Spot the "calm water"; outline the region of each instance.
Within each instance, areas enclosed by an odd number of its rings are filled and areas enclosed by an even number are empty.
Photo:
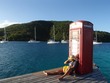
[[[44,70],[49,69],[55,68],[63,66],[63,62],[67,59],[68,55],[68,44],[62,44],[48,45],[44,42],[35,44],[33,43],[30,44],[26,42],[9,42],[5,44],[0,44],[0,79],[15,76],[30,73]],[[94,62],[99,66],[101,71],[103,74],[109,81],[110,83],[110,43],[104,43],[106,44],[99,45],[95,45],[94,48]]]
[[[106,78],[108,81],[110,83],[110,43],[106,43],[99,45],[95,45],[94,48],[94,62],[99,66],[102,73]]]

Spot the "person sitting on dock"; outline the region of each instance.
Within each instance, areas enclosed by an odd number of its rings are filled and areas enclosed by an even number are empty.
[[[50,75],[54,75],[63,74],[60,78],[59,76],[59,80],[63,79],[66,75],[70,75],[74,73],[75,75],[75,70],[77,69],[78,65],[78,58],[76,58],[76,57],[72,55],[73,56],[69,56],[68,58],[69,59],[65,61],[64,64],[69,64],[69,66],[65,66],[62,68],[56,71],[50,72],[43,71],[43,72],[46,76]]]

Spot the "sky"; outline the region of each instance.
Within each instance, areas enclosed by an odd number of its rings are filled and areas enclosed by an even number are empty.
[[[9,25],[19,23],[25,23],[37,20],[45,20],[49,21],[53,20],[58,21],[73,21],[84,20],[92,22],[94,25],[94,30],[96,30],[110,32],[110,0],[0,0],[0,28],[2,28]]]

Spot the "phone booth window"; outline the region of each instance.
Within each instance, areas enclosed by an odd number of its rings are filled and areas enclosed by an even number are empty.
[[[80,30],[74,30],[72,33],[72,55],[76,55],[79,54],[79,42],[80,42],[79,38]]]

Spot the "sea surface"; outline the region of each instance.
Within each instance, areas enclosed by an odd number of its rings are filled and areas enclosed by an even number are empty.
[[[49,45],[45,42],[36,43],[18,42],[7,42],[9,43],[0,44],[0,79],[16,76],[17,76],[30,73],[36,72],[49,69],[55,68],[63,66],[63,62],[67,59],[68,55],[68,44],[64,44],[58,43],[60,44]],[[93,58],[94,62],[98,65],[100,70],[104,76],[105,76],[109,83],[110,83],[110,43],[105,43],[98,45],[94,45],[93,50]]]

